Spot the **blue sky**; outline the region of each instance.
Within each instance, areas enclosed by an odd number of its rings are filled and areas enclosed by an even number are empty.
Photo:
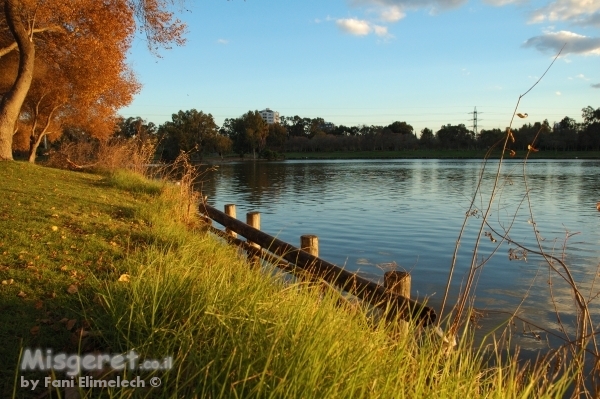
[[[600,107],[600,0],[559,0],[551,1],[501,0],[472,1],[458,0],[231,0],[212,0],[199,2],[188,1],[178,13],[188,26],[186,46],[161,51],[161,59],[149,53],[143,40],[137,39],[132,47],[129,60],[143,87],[130,106],[120,111],[123,116],[140,116],[159,125],[170,119],[173,113],[194,108],[213,115],[219,126],[225,118],[237,117],[250,110],[261,110],[268,107],[286,116],[321,117],[338,125],[387,125],[395,121],[407,121],[417,132],[427,126],[435,131],[446,123],[472,125],[472,110],[477,107],[479,128],[504,128],[508,125],[517,100],[544,72],[562,45],[567,44],[561,56],[536,88],[521,100],[519,111],[530,115],[528,121],[560,121],[565,115],[581,121],[581,109],[587,106]]]

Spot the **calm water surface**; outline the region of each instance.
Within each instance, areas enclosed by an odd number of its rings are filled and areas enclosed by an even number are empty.
[[[262,230],[297,246],[301,234],[318,234],[321,257],[375,281],[381,281],[384,272],[395,267],[412,272],[412,297],[427,298],[430,305],[439,309],[457,238],[482,170],[481,160],[371,160],[367,161],[319,161],[241,162],[220,165],[218,171],[206,176],[203,191],[212,205],[222,210],[226,203],[236,203],[238,218],[243,220],[246,212],[260,211]],[[498,231],[510,228],[510,237],[536,250],[536,227],[545,251],[565,258],[582,290],[600,292],[600,282],[594,287],[600,260],[600,215],[595,206],[600,199],[600,161],[569,160],[565,161],[529,161],[524,182],[523,162],[507,162],[503,165],[490,220],[492,227]],[[574,331],[574,301],[568,286],[536,255],[528,252],[523,260],[510,260],[509,251],[514,248],[486,227],[485,232],[492,233],[496,244],[486,235],[481,240],[479,258],[484,258],[495,252],[492,258],[486,263],[478,280],[475,305],[489,312],[482,322],[486,331],[507,317],[503,312],[517,312],[520,316],[551,330],[559,331],[555,310],[559,309],[562,321],[570,334]],[[471,261],[475,239],[481,220],[477,214],[468,218],[467,231],[461,242],[450,304],[455,302],[458,288]],[[496,161],[487,164],[482,194],[476,197],[475,206],[480,212],[487,204],[498,166]],[[547,346],[545,340],[539,341],[518,323],[515,333],[521,345],[531,348]],[[533,219],[524,196],[528,189],[530,194]],[[599,298],[593,308],[594,315],[600,316]],[[575,234],[566,241],[567,234]]]

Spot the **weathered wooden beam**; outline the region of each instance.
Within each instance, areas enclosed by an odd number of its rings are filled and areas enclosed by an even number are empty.
[[[433,323],[436,318],[435,310],[408,298],[396,294],[388,289],[345,270],[333,264],[312,255],[229,216],[213,207],[205,203],[200,205],[199,211],[226,228],[237,233],[252,242],[293,264],[315,279],[321,279],[368,302],[372,305],[385,310],[391,318],[397,315],[405,319],[417,319],[425,325]]]

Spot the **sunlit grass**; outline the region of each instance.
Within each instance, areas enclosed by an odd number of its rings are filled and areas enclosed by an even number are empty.
[[[516,362],[501,362],[495,353],[473,350],[470,339],[462,338],[458,350],[448,353],[435,336],[412,327],[409,335],[395,336],[386,325],[371,320],[359,306],[339,306],[338,293],[302,283],[287,284],[275,274],[250,266],[237,252],[203,231],[200,224],[183,223],[177,188],[158,182],[149,182],[126,172],[100,176],[59,171],[26,164],[1,162],[0,280],[15,282],[0,286],[3,310],[0,334],[6,344],[1,348],[3,397],[11,397],[20,348],[51,348],[69,353],[121,353],[134,350],[147,360],[174,356],[173,369],[153,372],[124,371],[122,377],[160,377],[163,384],[159,388],[100,390],[80,390],[80,397],[279,398],[300,398],[533,397],[562,397],[568,378],[543,386],[545,369],[520,369]],[[43,390],[32,392],[16,387],[16,397],[39,397]],[[25,378],[42,378],[47,374],[26,372]],[[488,366],[490,357],[503,366]],[[77,286],[77,293],[67,292],[71,285]],[[53,391],[49,397],[58,397],[60,391]]]

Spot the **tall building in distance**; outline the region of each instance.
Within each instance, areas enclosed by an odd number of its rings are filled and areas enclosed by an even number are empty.
[[[280,123],[280,117],[279,112],[274,111],[269,108],[267,108],[259,112],[260,114],[264,121],[265,120],[268,124],[279,123]]]

